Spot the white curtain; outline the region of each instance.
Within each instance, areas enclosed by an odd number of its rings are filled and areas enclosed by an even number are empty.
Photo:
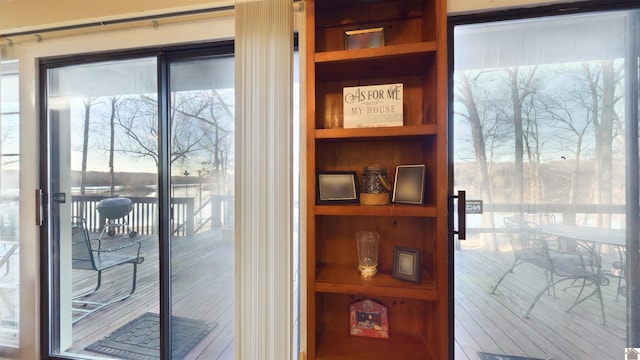
[[[236,274],[235,358],[244,360],[265,359],[291,359],[292,281],[291,256],[292,222],[292,90],[293,32],[293,8],[290,0],[235,0],[236,114],[236,212],[235,216]]]

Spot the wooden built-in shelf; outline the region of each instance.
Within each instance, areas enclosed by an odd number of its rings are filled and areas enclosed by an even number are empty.
[[[392,139],[398,137],[408,138],[407,137],[434,135],[437,133],[437,125],[433,124],[429,124],[425,125],[388,127],[368,128],[355,128],[317,129],[315,132],[316,139],[352,139],[354,140],[361,139],[365,140],[378,138],[385,139]]]
[[[401,359],[449,359],[449,321],[450,310],[447,210],[448,167],[446,155],[447,97],[447,21],[446,2],[434,0],[310,0],[304,4],[307,18],[306,85],[307,190],[306,214],[307,228],[307,358],[311,360],[324,359]],[[397,166],[405,164],[426,164],[423,205],[406,204],[366,205],[346,203],[316,204],[317,174],[333,171],[356,171],[360,188],[373,193],[380,190],[361,184],[362,170],[374,163],[387,169],[388,180],[393,183]],[[386,84],[402,84],[402,126],[371,128],[344,128],[344,88],[378,86]],[[388,309],[388,339],[350,336],[350,305],[366,299],[372,300]],[[380,233],[378,272],[373,278],[363,279],[358,271],[355,233],[364,228]],[[392,277],[392,269],[402,260],[394,250],[397,246],[419,251],[420,281],[416,283]],[[385,29],[383,46],[345,49],[345,31],[380,28]],[[367,100],[367,106],[376,106],[375,99]],[[362,112],[376,113],[376,107]]]
[[[361,294],[369,296],[384,297],[389,297],[433,301],[437,300],[437,293],[434,282],[424,270],[422,276],[421,282],[417,284],[400,280],[393,278],[390,274],[379,271],[374,277],[367,279],[363,279],[358,272],[357,265],[331,264],[321,264],[316,271],[315,291],[319,292],[353,294]]]
[[[380,58],[391,57],[409,57],[417,55],[424,55],[434,53],[438,45],[434,42],[422,42],[420,43],[415,43],[395,45],[389,45],[381,47],[360,49],[317,52],[315,55],[315,63],[322,63],[350,61],[369,61]]]
[[[347,204],[343,205],[315,205],[315,215],[329,215],[352,216],[385,216],[392,217],[396,216],[417,217],[435,217],[437,213],[436,208],[432,206],[408,205],[395,204],[385,205],[370,205]]]
[[[391,332],[388,340],[349,336],[348,329],[326,328],[319,333],[316,359],[347,360],[353,360],[356,353],[358,359],[377,360],[401,360],[408,359],[432,360],[434,358],[424,340],[418,337],[396,334]]]

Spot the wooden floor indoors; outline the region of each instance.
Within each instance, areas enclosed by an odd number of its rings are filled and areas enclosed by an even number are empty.
[[[202,234],[186,237],[174,237],[172,248],[172,283],[173,315],[206,321],[216,325],[207,336],[188,355],[186,359],[233,359],[234,269],[232,236],[225,230],[215,229]],[[141,255],[145,257],[144,263],[138,266],[137,288],[132,297],[116,303],[77,322],[73,327],[73,347],[67,352],[100,357],[106,356],[85,350],[88,345],[104,337],[125,324],[146,312],[159,312],[158,289],[158,258],[157,237],[139,235],[134,239],[142,242]],[[89,299],[100,301],[103,297],[112,296],[115,291],[126,291],[131,281],[129,266],[121,266],[122,269],[112,269],[104,272],[101,290],[95,294],[91,295]],[[74,270],[74,294],[95,285],[95,272],[91,271]]]
[[[565,289],[566,282],[556,289],[556,297],[544,294],[527,319],[522,316],[535,295],[545,284],[545,275],[541,269],[528,264],[518,266],[503,282],[494,296],[490,291],[503,273],[512,265],[513,257],[510,249],[488,250],[476,244],[463,242],[462,249],[455,251],[455,359],[479,359],[478,351],[546,359],[624,359],[626,328],[626,297],[616,301],[617,280],[611,280],[608,286],[602,287],[607,325],[603,325],[599,302],[595,296],[575,307],[570,313],[566,311],[571,305],[577,293],[577,289]],[[609,258],[603,260],[605,267],[611,263]]]

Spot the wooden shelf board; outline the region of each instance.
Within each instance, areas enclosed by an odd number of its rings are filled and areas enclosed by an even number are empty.
[[[390,57],[400,56],[404,57],[409,56],[434,53],[436,52],[437,46],[435,42],[423,42],[419,43],[415,43],[395,45],[390,45],[373,48],[357,49],[333,51],[319,52],[315,54],[315,63],[321,63],[352,61],[369,61],[372,59]]]
[[[391,217],[395,216],[422,217],[437,217],[436,207],[432,206],[408,205],[395,204],[383,205],[370,205],[347,204],[343,205],[315,205],[315,215],[329,215],[352,216],[387,216]]]
[[[369,139],[380,138],[385,140],[390,138],[399,137],[414,137],[431,135],[435,135],[437,132],[437,126],[433,124],[426,124],[428,125],[410,126],[384,127],[382,128],[355,128],[317,129],[315,132],[316,139]]]
[[[335,264],[324,264],[317,269],[317,274],[315,284],[315,290],[319,292],[353,294],[364,294],[372,296],[379,296],[411,299],[433,301],[437,300],[437,292],[433,280],[423,271],[421,282],[417,284],[396,279],[389,274],[380,272],[370,279],[362,279],[356,267],[351,265]]]
[[[392,359],[396,360],[411,359],[423,359],[427,360],[434,359],[424,340],[418,337],[399,335],[391,333],[388,339],[377,339],[362,337],[350,336],[347,329],[331,329],[323,329],[318,338],[317,351],[315,359],[322,360],[351,360],[355,359],[384,360]]]

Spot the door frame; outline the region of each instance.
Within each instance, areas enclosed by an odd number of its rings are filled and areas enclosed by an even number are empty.
[[[161,358],[170,358],[171,350],[171,319],[172,309],[171,286],[171,194],[170,139],[169,110],[170,102],[169,65],[174,61],[205,56],[234,55],[233,40],[221,40],[190,45],[168,46],[149,49],[126,50],[100,54],[91,57],[91,62],[102,62],[155,57],[157,69],[158,113],[158,150],[159,154],[158,185],[158,208],[159,224],[158,233],[160,332],[161,345],[160,354]],[[49,150],[56,145],[51,143],[51,128],[48,119],[48,95],[46,90],[48,69],[87,63],[87,54],[58,57],[44,57],[39,59],[39,93],[40,103],[39,134],[40,138],[39,157],[39,178],[40,188],[43,192],[41,210],[44,214],[39,233],[41,247],[40,252],[40,322],[41,326],[40,347],[41,359],[68,359],[52,353],[60,353],[60,344],[53,341],[53,329],[59,329],[59,314],[54,310],[59,308],[59,302],[51,288],[60,288],[59,275],[54,267],[58,258],[54,251],[57,246],[54,242],[55,235],[51,230],[57,223],[58,219],[50,217],[56,214],[52,206],[50,185],[49,180],[52,170]]]

